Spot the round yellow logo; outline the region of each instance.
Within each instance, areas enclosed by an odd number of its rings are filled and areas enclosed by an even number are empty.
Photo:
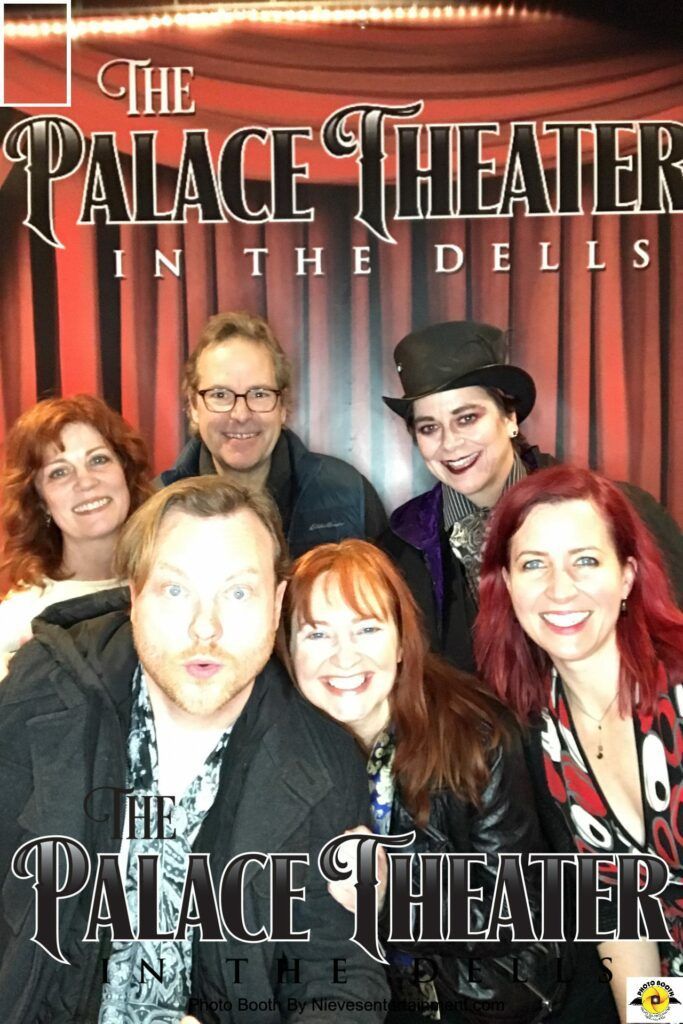
[[[655,1018],[665,1013],[669,1007],[669,993],[661,985],[653,984],[646,987],[642,993],[642,1006],[644,1010]]]

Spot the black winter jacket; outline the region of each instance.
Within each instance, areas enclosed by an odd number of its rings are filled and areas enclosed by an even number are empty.
[[[0,690],[0,877],[3,881],[0,920],[0,1021],[4,1024],[95,1024],[101,997],[101,956],[106,954],[105,941],[83,943],[93,877],[78,896],[61,901],[59,925],[62,949],[71,967],[56,962],[34,942],[34,893],[30,880],[17,878],[10,867],[18,846],[36,836],[70,836],[85,846],[94,865],[97,852],[117,852],[121,842],[112,838],[110,802],[89,805],[95,820],[84,812],[84,797],[98,787],[126,786],[126,747],[131,707],[131,679],[137,663],[127,611],[127,590],[97,593],[55,606],[34,623],[35,638],[20,649]],[[217,796],[202,825],[193,849],[211,854],[211,871],[217,883],[227,861],[244,851],[308,853],[309,865],[295,883],[305,885],[305,900],[293,901],[293,930],[310,930],[311,941],[246,943],[231,936],[220,942],[200,942],[195,928],[191,1006],[203,1024],[279,1024],[283,1022],[381,1022],[383,1011],[369,1008],[359,1016],[351,1004],[354,999],[383,1001],[388,994],[383,969],[350,941],[353,918],[330,897],[316,863],[322,844],[368,818],[367,775],[352,738],[300,697],[274,658],[260,675],[226,746]],[[269,872],[250,865],[245,874],[244,911],[251,931],[269,927],[271,908]],[[278,958],[300,959],[300,982],[294,983],[291,970],[278,980]],[[328,996],[341,1000],[338,1010],[317,1010],[310,1000]],[[345,985],[333,984],[333,958],[345,958]],[[242,957],[241,984],[234,984],[234,959]]]
[[[295,558],[317,545],[349,538],[375,539],[387,528],[387,518],[381,502],[372,484],[351,465],[340,459],[310,451],[293,431],[284,428],[272,453],[266,488],[277,504],[291,556]],[[167,486],[183,478],[216,472],[210,454],[196,436],[188,442],[172,468],[163,472],[154,483],[158,487]]]

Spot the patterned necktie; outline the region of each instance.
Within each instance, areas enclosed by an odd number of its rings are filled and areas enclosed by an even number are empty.
[[[455,556],[463,565],[471,594],[476,604],[478,604],[478,590],[483,548],[490,509],[481,507],[455,522],[449,537],[449,544]]]

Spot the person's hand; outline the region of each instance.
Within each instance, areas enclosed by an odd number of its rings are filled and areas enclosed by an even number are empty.
[[[356,904],[356,869],[357,844],[349,842],[337,854],[340,863],[345,863],[351,871],[349,878],[341,881],[329,882],[327,886],[330,895],[348,911],[355,914]],[[388,865],[386,853],[384,847],[380,845],[377,848],[377,865],[379,882],[378,891],[378,909],[382,908],[386,893],[388,873]],[[374,835],[366,826],[358,826],[353,829],[345,830],[345,835]]]

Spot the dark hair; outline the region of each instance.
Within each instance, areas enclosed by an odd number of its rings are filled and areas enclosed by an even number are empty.
[[[120,579],[129,579],[138,592],[144,586],[149,574],[162,522],[170,510],[178,510],[199,518],[209,518],[232,515],[243,510],[249,510],[257,516],[273,539],[275,576],[278,582],[287,577],[289,562],[279,513],[274,501],[268,494],[229,482],[222,477],[210,475],[184,479],[164,488],[147,501],[127,522],[118,541],[115,558],[115,568]]]
[[[23,413],[12,426],[6,437],[0,515],[5,538],[3,571],[11,587],[41,584],[46,577],[62,579],[62,533],[54,523],[46,526],[44,506],[35,486],[35,478],[43,463],[46,447],[52,443],[61,449],[61,433],[68,424],[85,423],[97,430],[121,463],[130,495],[130,513],[138,508],[151,493],[149,458],[144,441],[126,422],[122,417],[99,398],[83,394],[67,398],[55,397],[41,401]]]
[[[330,572],[347,604],[360,615],[380,612],[395,623],[403,655],[389,699],[396,746],[394,769],[407,807],[420,825],[428,821],[430,790],[447,786],[477,805],[489,777],[488,753],[503,737],[499,705],[475,680],[428,652],[428,643],[417,606],[403,578],[386,555],[370,543],[359,540],[346,540],[313,548],[296,561],[285,596],[278,643],[279,652],[294,678],[290,656],[291,624],[294,613],[302,621],[311,622],[311,594],[317,578]]]
[[[236,337],[243,338],[263,346],[270,354],[273,361],[277,389],[283,392],[282,401],[287,402],[287,394],[291,385],[291,364],[280,343],[267,321],[260,316],[244,311],[217,313],[209,319],[203,329],[198,343],[190,355],[184,367],[181,389],[191,429],[195,429],[189,412],[199,383],[198,366],[199,359],[205,350]]]
[[[618,705],[622,714],[630,714],[638,688],[640,706],[647,715],[654,709],[659,663],[678,676],[683,672],[683,614],[676,608],[659,550],[637,513],[618,486],[592,471],[560,464],[530,475],[503,495],[492,514],[483,555],[479,593],[480,607],[475,626],[475,653],[484,679],[523,722],[546,707],[549,684],[550,659],[525,633],[516,619],[501,570],[509,569],[511,541],[534,506],[581,499],[590,501],[607,524],[621,566],[631,557],[638,565],[628,602],[628,613],[620,617],[615,630],[621,659]]]

